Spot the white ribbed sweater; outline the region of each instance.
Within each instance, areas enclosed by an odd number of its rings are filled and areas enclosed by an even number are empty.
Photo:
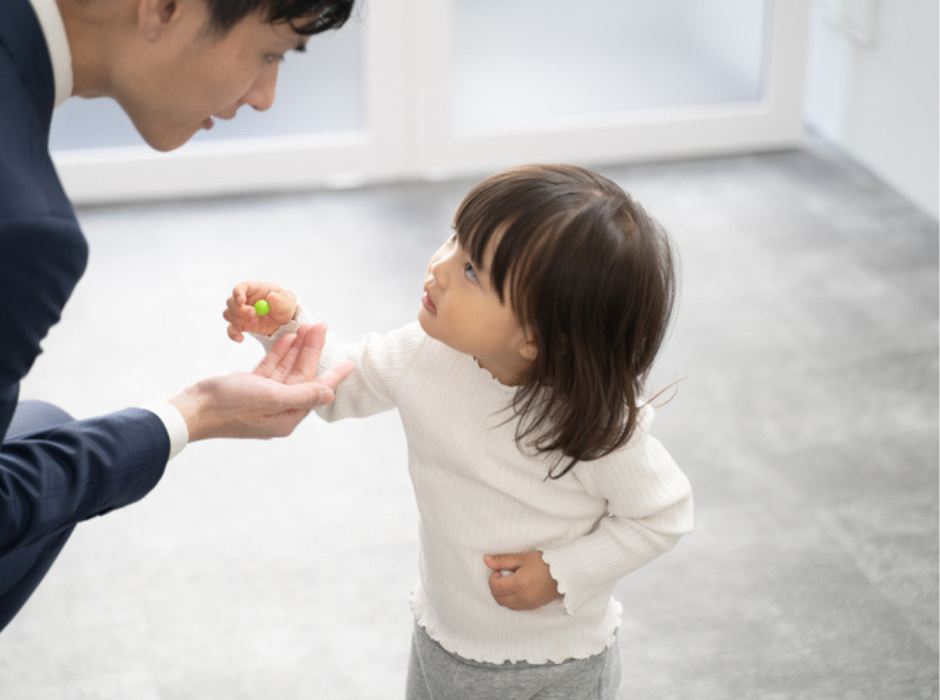
[[[407,438],[410,473],[420,514],[420,579],[410,601],[417,622],[446,649],[462,657],[483,662],[523,661],[538,664],[597,655],[613,642],[623,609],[611,596],[616,581],[673,547],[693,527],[691,486],[664,448],[648,433],[654,410],[645,407],[635,433],[627,445],[603,459],[580,463],[560,480],[545,479],[552,460],[524,455],[515,444],[516,420],[507,409],[515,389],[498,382],[471,357],[427,337],[416,322],[382,337],[370,334],[359,344],[340,344],[330,335],[320,363],[325,368],[348,358],[356,362],[358,370],[337,389],[333,404],[317,411],[327,421],[364,416],[398,408]],[[534,611],[513,611],[498,605],[490,594],[484,555],[516,553],[541,550],[563,597]]]

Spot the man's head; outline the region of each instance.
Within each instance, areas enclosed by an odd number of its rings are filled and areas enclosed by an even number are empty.
[[[326,30],[339,28],[348,19],[354,0],[206,0],[211,26],[213,30],[224,34],[246,17],[252,14],[262,14],[270,23],[289,23],[298,34],[309,36]]]
[[[215,118],[232,119],[243,104],[262,111],[273,105],[280,62],[290,50],[302,51],[309,36],[344,24],[355,0],[95,0],[59,0],[72,50],[76,94],[87,97],[110,96],[119,103],[145,141],[156,150],[169,151],[184,145],[199,130],[212,128]]]

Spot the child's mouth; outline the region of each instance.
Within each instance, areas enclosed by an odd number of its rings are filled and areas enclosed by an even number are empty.
[[[422,297],[422,304],[426,310],[432,314],[436,315],[437,309],[430,297],[429,292],[425,291]]]

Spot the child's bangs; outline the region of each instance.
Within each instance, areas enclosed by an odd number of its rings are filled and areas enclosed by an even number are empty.
[[[455,216],[454,225],[459,243],[469,254],[473,263],[486,271],[501,300],[509,293],[514,308],[520,316],[524,315],[528,270],[538,266],[537,261],[545,255],[549,237],[545,235],[553,228],[552,224],[560,212],[552,212],[546,197],[536,195],[522,182],[484,182],[468,195]],[[491,260],[487,260],[487,252],[495,240],[499,240]]]

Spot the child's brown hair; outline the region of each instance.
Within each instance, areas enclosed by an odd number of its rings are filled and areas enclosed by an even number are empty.
[[[567,462],[559,473],[549,472],[553,479],[563,476],[578,462],[600,458],[628,441],[637,423],[642,386],[667,333],[676,292],[672,248],[664,229],[615,183],[587,169],[569,165],[529,165],[508,169],[481,182],[467,195],[456,213],[454,225],[460,245],[468,250],[475,265],[483,264],[489,242],[498,240],[488,273],[501,300],[508,300],[523,325],[534,335],[539,352],[515,396],[512,409],[521,417],[516,437],[518,444],[526,440],[539,452],[561,451]]]

